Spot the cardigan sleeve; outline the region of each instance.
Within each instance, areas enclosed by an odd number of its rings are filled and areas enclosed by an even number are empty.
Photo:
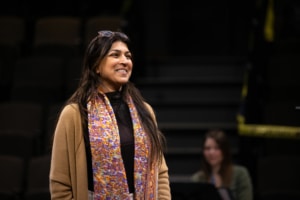
[[[53,140],[51,161],[50,174],[50,191],[52,200],[57,200],[61,199],[68,200],[73,198],[72,189],[70,165],[70,161],[69,154],[70,148],[69,150],[70,145],[68,133],[73,130],[75,125],[73,117],[74,111],[70,106],[66,106],[62,111],[58,121],[56,127]]]
[[[165,160],[164,156],[163,155],[162,160],[159,170],[158,179],[158,199],[161,200],[170,200],[171,198],[170,184],[169,181],[168,167]],[[157,123],[156,119],[155,114],[151,106],[147,103],[145,103],[145,104],[149,111],[155,122],[156,123]]]
[[[170,186],[169,181],[168,168],[166,164],[165,160],[163,157],[161,165],[159,169],[158,186],[158,199],[161,200],[170,200],[171,198]]]

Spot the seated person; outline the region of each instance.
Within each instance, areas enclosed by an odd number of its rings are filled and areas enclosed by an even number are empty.
[[[211,130],[206,133],[203,143],[203,158],[201,163],[201,169],[192,175],[191,179],[195,182],[207,182],[215,185],[215,187],[219,189],[220,194],[224,199],[237,200],[253,200],[252,186],[251,179],[248,170],[243,166],[237,165],[233,163],[230,149],[230,145],[226,135],[222,130]]]

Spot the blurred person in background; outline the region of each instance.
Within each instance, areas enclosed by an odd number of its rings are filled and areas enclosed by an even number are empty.
[[[230,143],[224,131],[216,129],[217,130],[209,130],[206,134],[202,145],[202,149],[203,153],[200,170],[194,173],[191,178],[193,182],[204,182],[213,184],[218,190],[221,196],[225,200],[253,200],[253,191],[251,179],[250,175],[246,167],[239,165],[233,163],[231,150]]]

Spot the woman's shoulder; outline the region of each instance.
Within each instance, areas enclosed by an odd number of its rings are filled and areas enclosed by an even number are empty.
[[[191,180],[191,181],[196,182],[201,182],[205,181],[205,179],[204,172],[201,170],[198,171],[193,174],[192,173]]]
[[[154,118],[155,114],[153,108],[148,102],[144,101],[144,104],[146,108]]]
[[[152,111],[153,110],[152,106],[147,102],[145,101],[143,102],[147,109]]]
[[[76,114],[79,114],[79,108],[78,104],[72,103],[73,104],[68,104],[66,105],[62,108],[60,116],[65,118],[66,117],[68,118],[72,116],[76,116]]]
[[[236,164],[234,166],[234,171],[241,172],[248,172],[248,170],[245,166]]]
[[[237,176],[243,176],[241,177],[247,176],[247,177],[249,176],[249,172],[247,168],[245,166],[239,165],[234,165],[233,170],[234,170],[234,174]]]
[[[79,109],[79,108],[78,104],[74,103],[70,104],[65,105],[62,109],[62,112],[67,113],[77,112]]]

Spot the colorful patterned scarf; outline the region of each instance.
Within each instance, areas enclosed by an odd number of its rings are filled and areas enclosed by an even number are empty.
[[[88,123],[90,143],[91,147],[94,185],[94,199],[101,200],[130,200],[125,170],[121,154],[119,132],[115,115],[108,98],[102,93],[92,101],[88,103]],[[136,109],[130,96],[127,100],[132,120],[135,140],[134,174],[135,190],[134,199],[139,200],[155,200],[157,197],[157,182],[158,178],[157,171],[157,167],[150,167],[149,161],[150,153],[150,142],[142,126]]]

